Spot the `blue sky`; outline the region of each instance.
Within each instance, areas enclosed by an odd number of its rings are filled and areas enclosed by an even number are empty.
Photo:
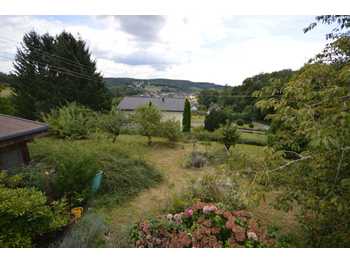
[[[187,79],[195,81],[207,81],[221,84],[238,85],[246,78],[264,72],[269,72],[286,68],[298,69],[310,58],[322,50],[326,43],[325,34],[330,30],[325,26],[321,26],[306,34],[301,30],[314,20],[314,16],[202,16],[193,15],[177,16],[0,16],[0,71],[9,72],[12,68],[12,59],[24,33],[34,29],[41,33],[57,34],[64,30],[80,36],[86,41],[97,63],[98,69],[107,77],[162,78]]]

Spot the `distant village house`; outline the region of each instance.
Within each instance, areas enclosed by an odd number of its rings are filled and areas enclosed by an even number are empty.
[[[173,119],[179,121],[181,125],[183,115],[185,99],[183,98],[179,98],[157,97],[149,97],[131,96],[128,97],[124,97],[122,101],[118,104],[118,109],[122,111],[131,112],[135,111],[138,108],[145,105],[148,105],[150,102],[162,112],[162,120]]]

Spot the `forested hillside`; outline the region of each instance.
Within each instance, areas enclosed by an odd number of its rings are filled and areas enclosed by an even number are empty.
[[[195,88],[202,89],[219,88],[223,88],[224,86],[213,83],[205,82],[194,82],[186,80],[161,79],[145,79],[125,78],[104,78],[105,84],[106,82],[107,87],[119,86],[128,85],[132,85],[137,82],[138,83],[143,83],[147,85],[172,88],[182,91],[186,90],[190,90]]]

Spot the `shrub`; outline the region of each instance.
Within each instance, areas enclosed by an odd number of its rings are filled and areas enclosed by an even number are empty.
[[[42,152],[41,151],[41,156],[37,156],[36,159],[40,157],[42,162],[46,163],[51,169],[45,174],[41,176],[47,176],[51,186],[51,190],[54,198],[68,197],[67,198],[71,206],[81,205],[88,199],[91,194],[91,185],[92,179],[96,174],[99,169],[99,166],[94,153],[83,147],[78,147],[72,142],[67,142],[65,141],[59,145],[51,145]]]
[[[251,215],[251,214],[244,210],[235,211],[231,212],[220,208],[214,204],[198,202],[180,213],[167,215],[162,217],[143,221],[136,225],[131,232],[131,238],[137,247],[175,247],[179,248],[188,247],[266,247],[274,246],[275,242]]]
[[[104,244],[104,236],[108,229],[103,219],[98,214],[92,213],[88,213],[81,218],[70,230],[65,236],[60,245],[60,248],[87,248],[102,247]]]
[[[103,130],[113,136],[113,142],[114,143],[121,132],[121,130],[122,126],[126,124],[127,120],[125,115],[121,112],[117,111],[112,111],[108,114],[106,114],[99,116],[99,120],[100,126]]]
[[[205,118],[204,125],[205,129],[209,131],[213,131],[217,129],[223,124],[227,121],[227,114],[222,110],[212,110]]]
[[[151,104],[147,105],[141,107],[136,110],[134,117],[135,122],[140,126],[140,133],[143,135],[148,137],[148,144],[150,145],[152,142],[152,136],[155,136],[159,134],[160,126],[161,114],[159,110],[154,106],[150,103]]]
[[[236,122],[237,125],[242,126],[244,125],[244,121],[242,119],[238,119]]]
[[[249,128],[254,128],[254,124],[253,123],[249,123]]]
[[[198,128],[193,129],[193,134],[196,139],[200,141],[219,141],[221,136],[219,132],[217,131],[211,132],[201,127],[196,127]]]
[[[31,247],[36,239],[43,235],[53,231],[56,231],[68,223],[69,216],[67,212],[66,203],[63,201],[57,201],[49,204],[44,194],[40,191],[30,187],[24,188],[9,188],[0,183],[0,247]],[[5,178],[3,174],[1,178]]]
[[[219,134],[221,135],[219,138],[219,139],[224,145],[227,150],[229,150],[231,146],[236,146],[234,145],[238,143],[240,136],[240,134],[238,130],[237,126],[231,123],[227,123],[226,125],[222,126],[219,130]]]
[[[142,160],[137,160],[131,159],[123,154],[119,154],[116,156],[107,154],[103,156],[102,166],[105,172],[102,182],[100,193],[105,197],[112,200],[114,204],[124,200],[128,197],[134,195],[143,189],[150,187],[161,181],[162,177],[160,173]],[[109,195],[113,193],[113,196]],[[108,201],[105,198],[104,201]]]
[[[132,142],[113,144],[102,138],[68,142],[61,140],[54,140],[49,138],[39,140],[32,144],[33,160],[45,164],[43,171],[39,175],[50,182],[54,199],[58,196],[70,196],[72,205],[77,205],[84,204],[91,195],[91,189],[92,179],[98,170],[102,170],[104,173],[101,185],[94,200],[104,202],[100,205],[106,205],[107,202],[119,203],[146,188],[154,185],[161,181],[162,177],[160,173],[155,169],[142,160],[132,158],[127,154],[132,154],[139,151],[137,144]]]
[[[166,138],[170,141],[173,142],[177,141],[181,137],[180,124],[178,121],[172,120],[169,120],[162,122],[160,126],[160,133],[161,137],[165,137]]]
[[[49,129],[51,133],[61,138],[79,139],[83,139],[88,137],[89,132],[94,126],[95,120],[95,113],[89,109],[83,106],[80,106],[74,102],[62,107],[57,109],[53,110],[48,114],[43,115],[43,120],[49,124]]]

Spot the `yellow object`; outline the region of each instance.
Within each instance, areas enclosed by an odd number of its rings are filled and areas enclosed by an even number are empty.
[[[83,207],[76,207],[71,209],[71,213],[74,217],[75,220],[80,218],[82,216],[83,212]]]

